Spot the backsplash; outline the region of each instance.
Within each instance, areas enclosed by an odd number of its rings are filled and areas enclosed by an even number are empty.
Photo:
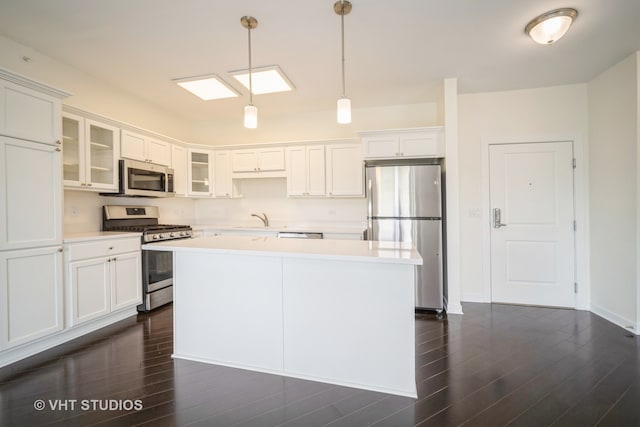
[[[329,198],[287,198],[286,193],[286,180],[282,178],[240,180],[237,185],[244,197],[236,199],[193,199],[177,197],[167,198],[142,198],[101,196],[93,192],[66,190],[64,194],[64,233],[94,232],[102,229],[102,205],[145,205],[158,206],[160,213],[160,222],[167,224],[181,224],[260,225],[260,221],[254,217],[250,217],[252,213],[266,213],[272,225],[318,225],[329,224],[337,226],[360,226],[365,224],[366,216],[366,200],[362,198],[333,199]]]

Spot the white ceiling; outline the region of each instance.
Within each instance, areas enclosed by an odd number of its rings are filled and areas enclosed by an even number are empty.
[[[279,65],[297,87],[295,92],[254,96],[254,101],[262,116],[310,111],[332,110],[341,94],[340,48],[340,18],[333,10],[333,0],[102,0],[0,0],[0,34],[73,66],[152,103],[191,120],[236,119],[247,100],[247,91],[226,73],[248,67],[247,32],[239,23],[243,15],[255,16],[260,22],[252,35],[253,66]],[[345,19],[347,92],[354,108],[436,101],[444,78],[457,76],[460,93],[518,89],[585,82],[640,48],[640,1],[633,0],[458,0],[352,0],[353,10]],[[538,46],[524,34],[523,27],[536,15],[558,7],[574,7],[580,12],[577,20],[564,38],[552,46]],[[205,102],[175,85],[171,79],[216,73],[242,93],[241,98]]]

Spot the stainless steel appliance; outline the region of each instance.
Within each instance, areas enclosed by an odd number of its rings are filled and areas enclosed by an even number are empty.
[[[142,233],[142,243],[147,244],[160,241],[188,238],[192,238],[192,228],[187,225],[166,225],[158,223],[159,213],[158,208],[154,206],[130,206],[108,205],[103,207],[103,231],[130,231]],[[169,251],[162,251],[142,250],[142,273],[143,301],[138,307],[138,311],[148,311],[157,307],[173,301],[173,253]]]
[[[154,197],[170,197],[174,196],[174,170],[164,166],[132,160],[122,159],[119,162],[119,192],[115,194],[107,193],[104,195],[113,196]]]
[[[423,258],[423,265],[417,267],[416,282],[416,308],[440,311],[446,310],[446,297],[443,291],[443,202],[442,194],[443,178],[441,165],[437,162],[431,163],[430,159],[389,163],[390,161],[366,162],[366,178],[368,198],[368,240],[409,242],[414,245]]]

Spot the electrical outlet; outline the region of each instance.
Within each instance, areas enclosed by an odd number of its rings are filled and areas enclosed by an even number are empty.
[[[79,212],[78,208],[76,207],[71,207],[70,212],[72,217],[73,216],[77,216]]]

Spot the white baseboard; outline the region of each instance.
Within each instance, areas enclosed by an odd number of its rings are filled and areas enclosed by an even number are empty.
[[[632,333],[636,335],[640,335],[640,330],[639,325],[636,325],[636,322],[622,317],[615,313],[603,307],[599,306],[595,304],[591,304],[591,312],[619,326],[627,331]]]
[[[461,301],[463,302],[484,303],[488,303],[492,302],[484,295],[482,294],[478,294],[466,293],[462,295]]]
[[[74,339],[95,331],[99,329],[137,314],[136,305],[131,308],[121,310],[95,320],[84,323],[56,333],[0,352],[0,368],[16,362]]]

